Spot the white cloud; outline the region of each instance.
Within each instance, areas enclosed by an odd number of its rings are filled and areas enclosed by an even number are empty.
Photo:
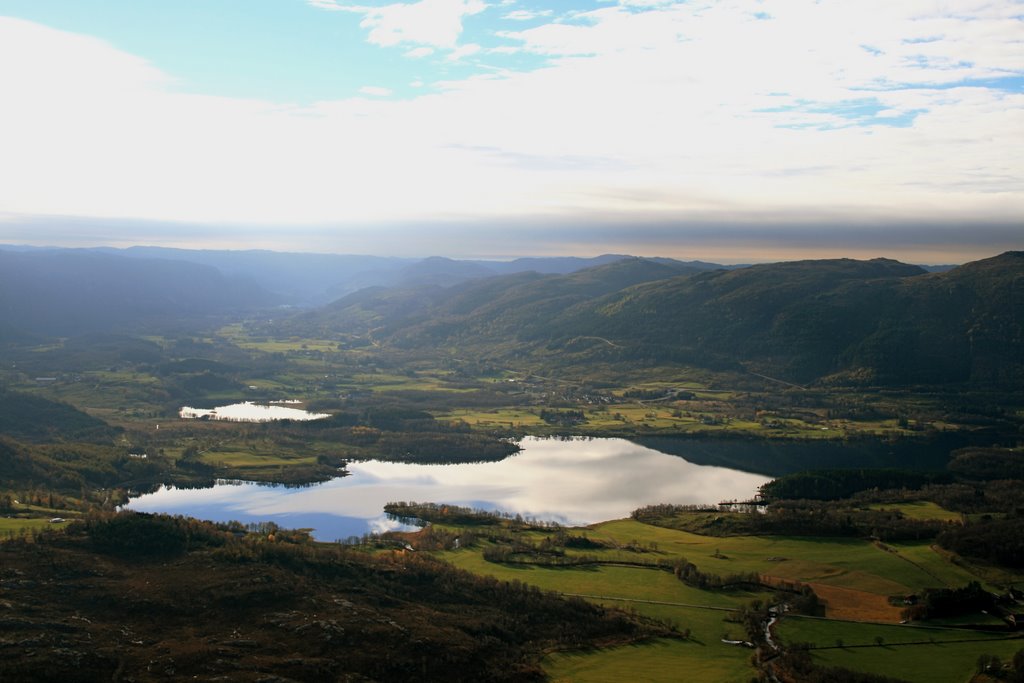
[[[479,53],[481,50],[481,46],[474,43],[469,43],[455,48],[447,57],[447,61],[457,61],[469,56]]]
[[[338,0],[306,0],[307,4],[315,8],[333,11],[344,11],[350,9],[350,6],[345,5]]]
[[[376,97],[386,97],[393,94],[393,90],[385,87],[377,86],[364,86],[358,89],[360,93]]]
[[[429,47],[423,46],[411,49],[404,53],[404,56],[414,58],[423,58],[431,55],[434,53],[434,49]]]
[[[971,85],[969,80],[1024,73],[1024,58],[1019,49],[1020,22],[1000,3],[957,6],[971,21],[939,12],[928,2],[813,2],[801,0],[772,6],[773,19],[755,20],[756,3],[736,1],[654,7],[640,13],[611,5],[569,22],[556,22],[512,34],[524,49],[551,57],[548,65],[530,72],[490,72],[425,89],[416,99],[362,97],[304,107],[184,94],[151,65],[96,40],[14,20],[0,20],[0,66],[0,93],[0,212],[266,224],[378,225],[395,221],[516,219],[543,216],[591,222],[789,220],[1008,220],[1024,215],[1024,94]],[[417,46],[454,48],[459,32],[434,32],[432,41],[395,38]],[[876,125],[858,125],[859,106]],[[434,83],[440,74],[423,72],[418,80]]]
[[[514,10],[507,13],[503,16],[504,19],[518,21],[528,21],[542,17],[552,16],[553,12],[552,10],[529,10],[522,9],[518,10]]]
[[[665,6],[675,4],[675,0],[617,0],[617,4],[628,7],[637,7],[648,8],[660,6]]]
[[[60,88],[61,94],[73,96],[91,94],[101,97],[123,92],[145,90],[170,85],[172,79],[142,59],[117,50],[100,40],[87,36],[57,31],[28,21],[0,16],[0,28],[4,39],[0,41],[0,75],[13,92],[34,91],[45,97]],[[68,57],[72,55],[88,55],[88,62]],[[31,57],[31,63],[22,62],[27,57]]]
[[[464,17],[477,14],[488,8],[485,0],[419,0],[415,2],[398,2],[379,7],[351,4],[337,0],[306,0],[313,6],[324,9],[357,13],[364,15],[360,26],[368,30],[369,43],[384,47],[406,44],[422,45],[450,49],[455,47],[462,32]]]

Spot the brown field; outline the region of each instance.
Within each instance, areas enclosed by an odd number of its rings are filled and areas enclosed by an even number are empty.
[[[892,623],[898,623],[901,619],[901,608],[889,604],[886,596],[819,583],[809,583],[814,591],[826,606],[825,616],[832,619]]]

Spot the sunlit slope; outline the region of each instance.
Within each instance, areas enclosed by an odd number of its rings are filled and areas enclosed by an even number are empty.
[[[542,339],[548,336],[548,325],[568,309],[637,284],[701,271],[699,266],[635,258],[628,258],[564,275],[544,275],[531,271],[474,280],[446,288],[433,284],[396,288],[370,288],[353,293],[322,308],[281,322],[274,329],[277,333],[322,336],[333,334],[360,334],[402,345],[438,343],[453,339],[464,339],[472,342],[496,339]]]

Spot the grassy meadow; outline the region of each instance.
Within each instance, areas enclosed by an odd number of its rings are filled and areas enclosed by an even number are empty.
[[[889,604],[887,596],[914,593],[929,587],[955,587],[979,578],[926,543],[881,544],[859,539],[735,536],[720,538],[652,526],[632,520],[614,520],[578,530],[606,547],[585,551],[600,564],[566,567],[490,562],[482,558],[489,541],[467,548],[437,552],[438,556],[469,572],[528,584],[655,618],[688,630],[689,638],[581,652],[550,654],[543,663],[553,681],[676,681],[684,671],[687,682],[749,681],[754,674],[750,649],[722,642],[746,638],[740,624],[731,620],[738,610],[756,600],[771,601],[769,590],[703,590],[681,582],[669,571],[623,564],[684,557],[704,571],[720,575],[756,571],[767,584],[794,582],[810,584],[825,604],[825,617],[813,618],[786,614],[774,629],[777,637],[786,644],[809,643],[813,658],[822,664],[887,675],[915,682],[945,681],[967,683],[980,654],[996,654],[1005,660],[1024,647],[1024,640],[1004,631],[978,631],[970,625],[1002,623],[986,614],[928,623],[900,624],[900,608]],[[548,532],[522,531],[522,539],[536,543]]]
[[[723,637],[740,641],[744,636],[740,625],[726,620],[733,611],[755,599],[767,599],[768,593],[741,590],[724,592],[703,591],[680,582],[669,571],[619,566],[563,568],[497,564],[485,561],[475,548],[441,553],[444,559],[463,569],[509,581],[516,580],[564,594],[588,596],[588,600],[676,624],[682,629],[690,629],[691,635],[687,641],[659,641],[645,645],[610,648],[587,653],[553,654],[544,663],[553,681],[617,681],[641,678],[648,681],[678,681],[681,670],[687,672],[687,680],[697,683],[748,681],[754,673],[748,648],[722,643]]]

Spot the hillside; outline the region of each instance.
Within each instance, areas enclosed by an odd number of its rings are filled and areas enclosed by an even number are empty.
[[[633,285],[697,271],[696,267],[677,262],[663,263],[641,258],[626,258],[563,275],[551,274],[543,275],[532,271],[474,280],[445,288],[437,284],[406,288],[368,288],[349,295],[325,307],[282,322],[276,331],[309,336],[329,337],[336,334],[372,334],[374,339],[390,339],[396,343],[419,344],[453,338],[477,339],[543,337],[545,326],[568,308]]]
[[[99,680],[368,681],[515,681],[544,680],[539,664],[544,652],[638,642],[648,637],[670,635],[668,629],[649,620],[540,591],[523,584],[476,577],[419,553],[369,553],[334,545],[313,545],[303,534],[274,529],[270,524],[246,534],[242,525],[216,526],[191,520],[124,514],[91,517],[60,534],[42,534],[32,543],[19,540],[0,544],[0,557],[7,609],[4,625],[8,646],[0,666],[2,680]]]
[[[752,369],[800,383],[834,375],[836,380],[890,383],[940,383],[974,381],[1012,384],[1021,377],[1024,315],[1024,253],[1013,252],[941,273],[925,274],[921,269],[891,261],[811,261],[768,265],[727,272],[716,272],[644,286],[594,303],[569,323],[607,337],[632,341],[638,353],[689,352],[698,360],[745,364]]]
[[[67,404],[48,400],[40,396],[0,388],[0,434],[22,440],[39,442],[73,440],[89,440],[109,441],[115,432],[102,421]]]
[[[747,370],[798,383],[817,381],[884,384],[977,382],[1011,385],[1024,378],[1024,252],[1012,252],[938,273],[887,259],[802,261],[708,271],[676,262],[628,259],[566,275],[523,274],[475,280],[446,289],[435,287],[365,290],[285,323],[278,330],[330,338],[337,334],[372,335],[374,342],[421,349],[452,343],[487,354],[501,353],[514,343],[516,354],[544,347],[554,351],[580,339],[606,340],[590,352],[610,362],[677,362],[718,369]]]
[[[156,259],[212,266],[229,278],[247,282],[274,294],[283,303],[300,306],[320,306],[367,287],[414,288],[430,285],[451,286],[473,279],[529,272],[548,274],[567,274],[583,269],[612,263],[630,257],[611,253],[593,257],[537,257],[500,261],[443,258],[437,256],[421,259],[342,254],[280,252],[261,250],[196,250],[137,246],[125,249],[102,248],[91,251],[95,253],[139,259]],[[696,270],[722,267],[715,264],[694,261],[683,264]],[[40,251],[21,247],[0,247],[16,251]],[[682,264],[672,259],[655,259],[665,263]]]

